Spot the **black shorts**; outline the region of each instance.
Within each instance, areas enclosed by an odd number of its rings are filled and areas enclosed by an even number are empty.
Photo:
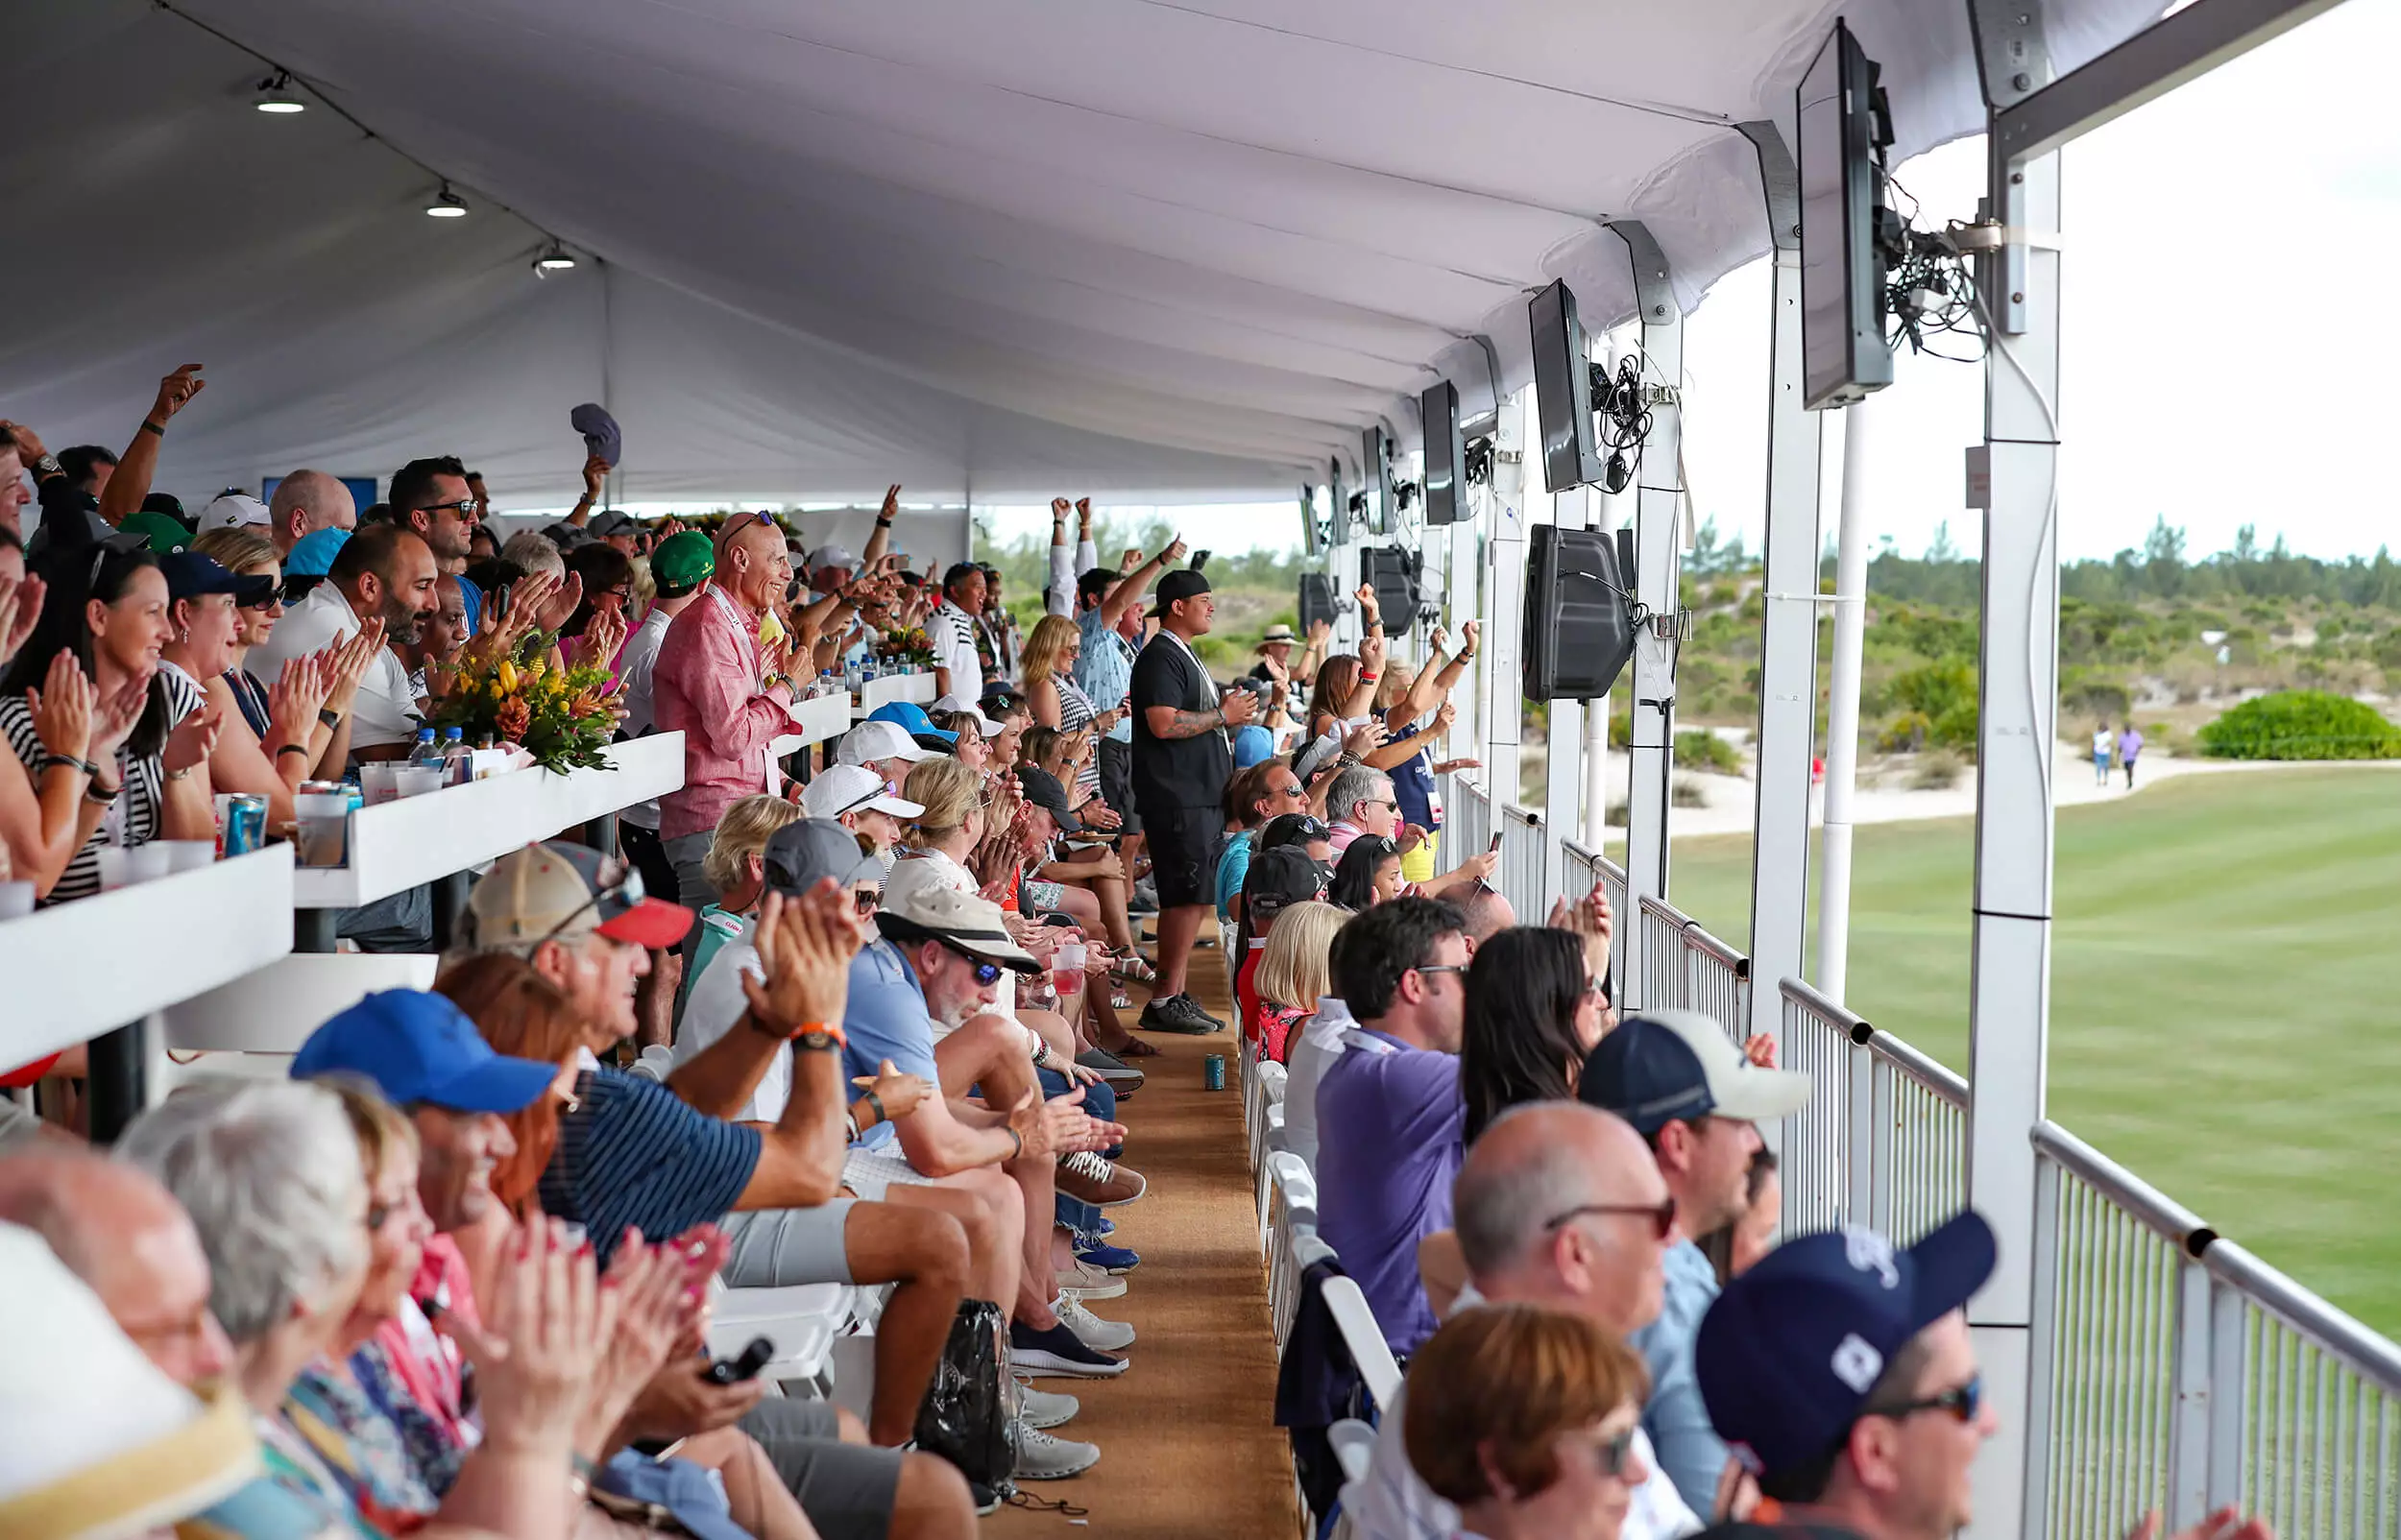
[[[1133,798],[1131,781],[1131,744],[1104,737],[1098,743],[1098,764],[1101,796],[1109,807],[1121,814],[1123,833],[1140,832],[1144,826]]]
[[[1225,818],[1222,809],[1211,807],[1180,807],[1152,815],[1145,828],[1161,908],[1215,904],[1215,867],[1224,843]]]
[[[678,881],[672,862],[667,857],[658,832],[619,817],[618,825],[618,837],[623,855],[641,874],[646,895],[669,902],[677,902]]]

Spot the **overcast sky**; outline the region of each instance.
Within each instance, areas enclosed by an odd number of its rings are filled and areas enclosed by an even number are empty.
[[[2185,527],[2193,554],[2224,549],[2247,521],[2265,545],[2281,531],[2296,551],[2340,558],[2394,540],[2395,472],[2385,452],[2401,435],[2392,359],[2401,356],[2401,315],[2381,277],[2401,248],[2401,136],[2395,133],[2389,61],[2401,55],[2401,0],[2355,0],[2073,145],[2065,152],[2062,556],[2074,560],[2139,544],[2158,515]],[[1758,263],[1725,277],[1687,322],[1686,465],[1699,513],[1757,546],[1762,517],[1767,285]],[[1961,505],[1962,450],[1981,434],[1981,368],[1903,357],[1893,386],[1880,395],[1867,486],[1867,526],[1915,555],[1948,519],[1954,541],[1972,552],[1980,533]],[[1981,185],[1981,141],[1953,144],[1897,170],[1930,222],[1969,215]],[[1294,542],[1298,517],[1289,504],[1263,508],[1178,511],[1195,531],[1206,524],[1220,548]],[[1001,538],[1048,522],[1044,511],[994,511]]]

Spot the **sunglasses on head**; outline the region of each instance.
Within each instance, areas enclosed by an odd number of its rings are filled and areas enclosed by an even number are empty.
[[[529,954],[559,936],[587,912],[594,909],[605,901],[617,899],[629,908],[643,902],[645,891],[639,869],[613,859],[603,862],[600,871],[601,885],[527,949]]]

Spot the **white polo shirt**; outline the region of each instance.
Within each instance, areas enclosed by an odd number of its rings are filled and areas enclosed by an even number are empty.
[[[950,691],[971,702],[980,699],[983,683],[975,643],[976,621],[946,597],[930,617],[928,630],[936,667],[949,670]]]
[[[279,680],[285,662],[309,655],[355,635],[362,626],[345,593],[329,579],[319,584],[307,597],[279,619],[267,641],[253,649],[244,662],[247,671],[270,687]],[[387,642],[367,668],[352,707],[351,743],[354,750],[414,741],[422,723],[406,667]]]

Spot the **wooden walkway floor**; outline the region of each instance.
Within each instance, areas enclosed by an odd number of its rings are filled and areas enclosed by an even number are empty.
[[[1275,1368],[1240,1105],[1235,1032],[1200,1038],[1145,1034],[1162,1052],[1138,1062],[1149,1080],[1126,1105],[1127,1163],[1150,1180],[1145,1198],[1112,1212],[1118,1239],[1144,1258],[1122,1298],[1093,1302],[1096,1315],[1132,1323],[1138,1333],[1128,1374],[1113,1382],[1043,1380],[1042,1389],[1070,1391],[1082,1401],[1082,1414],[1056,1432],[1101,1446],[1100,1464],[1073,1480],[1026,1483],[1031,1497],[1067,1501],[1089,1511],[1083,1521],[1006,1507],[982,1525],[994,1536],[1120,1536],[1134,1540],[1286,1540],[1298,1532],[1287,1442],[1272,1423]],[[1192,990],[1214,1016],[1232,1021],[1219,953],[1205,949],[1193,958]],[[1226,1056],[1225,1091],[1203,1090],[1203,1058],[1212,1051]]]

